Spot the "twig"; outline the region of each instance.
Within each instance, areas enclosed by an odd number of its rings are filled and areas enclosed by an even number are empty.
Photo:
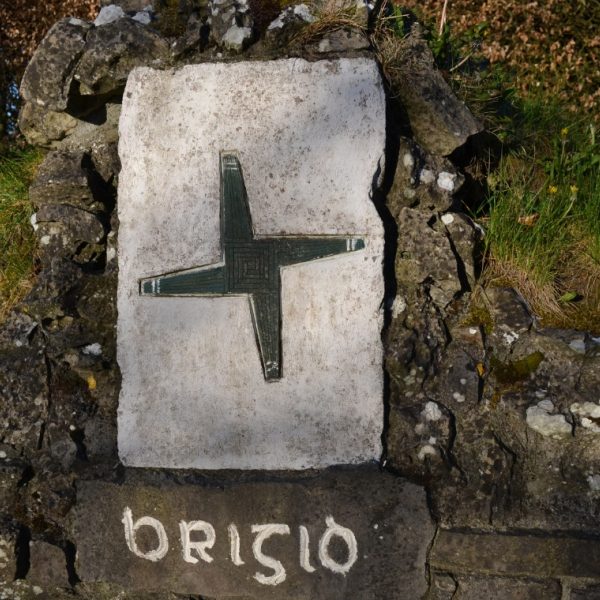
[[[444,2],[440,21],[439,34],[439,36],[441,36],[443,32],[447,19],[447,14],[448,0],[444,0]]]
[[[472,55],[472,52],[465,57],[456,65],[452,67],[449,71],[450,72],[452,72],[456,70],[462,66],[465,62],[467,62]]]

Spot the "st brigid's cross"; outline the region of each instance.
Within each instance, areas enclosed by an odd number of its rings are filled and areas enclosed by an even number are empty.
[[[328,236],[292,237],[273,237],[257,238],[253,233],[251,217],[241,167],[237,157],[231,154],[222,154],[220,158],[221,184],[220,211],[222,259],[219,263],[197,267],[183,271],[168,273],[140,281],[140,294],[151,296],[179,296],[210,297],[232,295],[248,295],[253,323],[265,379],[269,381],[280,379],[282,374],[281,323],[281,268],[287,266],[357,250],[365,248],[363,239]]]

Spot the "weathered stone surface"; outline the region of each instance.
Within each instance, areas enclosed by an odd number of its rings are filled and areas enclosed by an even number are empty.
[[[69,587],[66,559],[64,551],[60,548],[54,545],[41,541],[31,541],[29,547],[29,556],[30,568],[27,574],[27,580],[34,585],[44,588]]]
[[[528,579],[514,579],[494,577],[468,577],[460,580],[457,596],[461,600],[479,600],[486,598],[497,600],[558,600],[562,599],[561,584],[557,581],[539,581]]]
[[[123,165],[119,190],[119,361],[123,374],[119,427],[120,456],[127,465],[176,467],[298,469],[379,458],[383,417],[381,356],[383,227],[369,195],[384,145],[385,127],[383,92],[375,62],[364,59],[310,63],[297,59],[264,63],[204,64],[169,73],[140,69],[130,77],[120,127],[120,152]],[[156,298],[139,296],[139,279],[221,261],[219,221],[219,151],[232,148],[240,157],[256,235],[358,235],[365,240],[365,250],[283,270],[283,378],[270,384],[263,378],[247,298]]]
[[[600,600],[600,585],[591,585],[587,586],[575,584],[571,587],[570,593],[569,600]]]
[[[93,95],[119,93],[124,87],[131,70],[137,66],[146,65],[157,67],[163,66],[167,63],[169,56],[168,42],[156,32],[129,18],[123,18],[91,30],[87,37],[85,48],[75,71],[74,77],[80,84],[79,92],[83,95]]]
[[[105,202],[111,199],[94,194],[93,184],[93,170],[88,156],[80,149],[71,151],[58,151],[48,154],[38,170],[36,178],[30,187],[30,199],[37,210],[46,205],[66,205],[96,214],[104,212],[106,208]]]
[[[94,19],[94,24],[96,27],[105,25],[112,22],[125,17],[126,15],[123,9],[119,6],[112,4],[102,7],[95,20]]]
[[[125,12],[134,13],[143,10],[148,7],[153,7],[155,0],[101,0],[100,3],[101,6],[105,6],[116,5],[122,8]]]
[[[208,41],[210,31],[210,27],[208,23],[208,16],[200,16],[195,14],[191,14],[187,22],[185,32],[172,43],[171,48],[172,55],[175,57],[180,57],[186,53],[198,49],[202,49]]]
[[[26,102],[35,104],[53,111],[62,111],[66,109],[68,103],[74,68],[83,50],[89,25],[73,24],[70,19],[64,19],[52,27],[36,51],[26,69],[22,79],[20,92],[22,97]]]
[[[269,24],[265,33],[265,39],[272,45],[284,45],[288,44],[293,36],[304,26],[309,23],[314,22],[315,18],[306,4],[300,4],[292,6],[288,6]]]
[[[17,539],[16,531],[10,527],[6,527],[0,524],[0,586],[12,582],[16,575],[17,569],[16,545]]]
[[[239,42],[239,47],[232,48],[239,51],[249,43],[252,37],[253,21],[249,5],[247,0],[210,0],[209,4],[211,20],[210,35],[214,42],[220,46],[229,44],[230,48],[234,39],[243,38],[243,43]]]
[[[11,313],[0,338],[0,399],[0,422],[3,426],[3,443],[19,447],[36,448],[47,412],[48,402],[47,375],[43,352],[43,341],[39,331],[39,324],[29,316],[19,313]]]
[[[598,562],[600,555],[600,541],[581,538],[541,537],[528,535],[486,534],[440,530],[428,559],[434,568],[454,573],[465,573],[473,572],[490,575],[503,575],[539,578],[551,578],[572,577],[593,578],[598,576]]]
[[[11,446],[0,443],[0,506],[7,512],[14,509],[17,501],[19,488],[23,477],[27,469],[27,464]]]
[[[464,182],[464,176],[457,171],[450,161],[442,157],[435,156],[427,152],[412,140],[400,136],[399,143],[398,156],[392,186],[386,198],[386,203],[393,215],[397,217],[402,207],[417,208],[432,210],[445,211],[452,207],[454,194],[460,189]]]
[[[486,289],[485,293],[493,319],[493,329],[489,333],[489,344],[493,347],[496,356],[503,359],[511,352],[516,341],[531,328],[533,321],[532,316],[522,300],[514,289],[503,287],[491,287]]]
[[[431,580],[430,587],[428,591],[427,600],[451,600],[457,596],[455,596],[458,586],[456,579],[449,574],[432,572],[430,576]]]
[[[118,583],[130,589],[157,591],[169,589],[176,592],[220,597],[281,598],[288,600],[309,598],[383,600],[419,599],[426,590],[425,567],[426,551],[433,534],[423,489],[405,481],[370,469],[330,472],[286,482],[282,480],[269,483],[229,483],[225,480],[213,480],[217,485],[178,485],[165,481],[158,486],[84,482],[79,484],[75,529],[78,550],[77,571],[83,582],[101,581]],[[127,506],[131,509],[132,523],[145,516],[158,520],[164,528],[168,549],[162,558],[154,554],[154,560],[137,556],[128,547],[124,532]],[[199,545],[182,554],[180,523],[199,519],[209,523],[215,533],[215,541],[206,545],[204,555]],[[154,528],[140,523],[130,544],[141,555],[160,549]],[[262,546],[257,542],[258,526],[274,523],[290,527],[273,534]],[[345,533],[347,542],[337,536],[328,543],[324,532],[335,523],[352,531]],[[238,550],[231,551],[231,534],[231,525],[235,525],[240,542]],[[192,544],[206,539],[206,530],[191,533]],[[308,550],[301,540],[301,526],[308,535]],[[347,573],[335,572],[335,563]],[[270,559],[260,559],[260,549]]]
[[[118,141],[118,122],[121,108],[120,104],[108,103],[97,111],[86,116],[86,120],[77,120],[74,128],[69,131],[67,137],[56,144],[56,148],[62,151],[72,151],[81,150],[88,151],[96,146],[108,143],[114,143]]]
[[[459,212],[452,213],[448,212],[440,217],[441,223],[445,228],[451,244],[452,251],[457,262],[456,270],[464,292],[475,287],[478,274],[478,265],[480,245],[483,236],[481,230],[475,224],[471,218],[464,214]]]
[[[76,118],[64,112],[57,112],[48,110],[33,103],[24,103],[19,112],[18,122],[20,131],[22,132],[28,142],[33,145],[47,147],[55,147],[59,141],[64,139],[76,126],[78,122]]]
[[[253,35],[251,27],[240,27],[236,24],[233,24],[225,33],[222,38],[221,42],[225,49],[236,52],[240,52],[247,47],[251,40]]]
[[[44,248],[43,256],[50,262],[54,256],[68,256],[77,262],[84,263],[90,262],[96,254],[101,254],[104,250],[101,244],[105,234],[103,225],[94,214],[76,207],[62,204],[48,205],[41,206],[36,215],[36,233],[40,243]]]
[[[398,223],[399,235],[396,266],[396,276],[399,281],[413,281],[421,283],[427,279],[431,280],[429,293],[434,301],[440,308],[444,308],[462,292],[463,286],[458,273],[456,258],[447,234],[432,227],[430,214],[417,210],[408,208],[402,208],[398,216]]]
[[[324,54],[329,53],[338,53],[365,50],[370,47],[370,43],[366,34],[356,29],[350,28],[341,28],[326,34],[319,42],[317,46],[317,51]]]
[[[409,118],[411,128],[417,143],[431,153],[446,156],[465,143],[468,137],[482,131],[483,127],[473,116],[468,109],[454,94],[440,73],[434,66],[434,59],[419,25],[414,25],[410,35],[405,38],[402,57],[401,71],[395,88]]]

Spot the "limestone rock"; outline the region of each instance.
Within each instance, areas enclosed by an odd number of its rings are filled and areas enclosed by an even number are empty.
[[[410,34],[404,41],[402,60],[402,73],[395,87],[401,102],[406,110],[415,139],[420,145],[432,154],[447,156],[466,142],[469,137],[483,130],[482,125],[476,120],[468,109],[454,94],[435,66],[433,56],[421,32],[420,26],[414,25]]]
[[[459,580],[458,592],[460,600],[480,600],[484,598],[490,598],[494,600],[558,600],[562,599],[561,587],[558,581],[504,578],[480,576],[481,577],[466,577]]]
[[[447,232],[457,263],[458,274],[464,289],[470,288],[471,290],[476,284],[476,280],[478,272],[478,256],[482,239],[481,231],[477,228],[472,219],[463,213],[458,212],[456,213],[447,213],[441,216],[441,222]]]
[[[152,8],[157,0],[101,0],[99,4],[103,7],[114,5],[118,6],[124,11],[128,13],[134,13],[142,11],[148,7]]]
[[[514,289],[503,287],[491,287],[486,289],[485,293],[494,321],[494,327],[489,337],[489,342],[494,348],[497,355],[503,357],[520,338],[524,334],[529,331],[533,323],[533,319],[529,310],[521,298]]]
[[[17,536],[15,529],[9,526],[4,526],[0,525],[0,586],[8,584],[14,580],[17,570],[16,550]]]
[[[396,269],[396,276],[398,280],[421,282],[430,279],[430,294],[435,303],[442,309],[461,293],[463,286],[460,280],[457,268],[457,262],[449,240],[447,236],[433,228],[428,223],[429,215],[418,210],[407,208],[402,208],[398,216],[398,226],[400,234],[398,243]]]
[[[581,585],[576,583],[571,589],[570,596],[570,600],[600,600],[600,585],[591,585],[587,586]]]
[[[129,18],[122,18],[91,30],[88,35],[85,46],[73,77],[80,83],[79,93],[83,95],[115,94],[121,92],[133,67],[145,65],[157,67],[166,65],[169,57],[169,46],[166,40],[156,32]]]
[[[451,575],[433,572],[431,575],[431,583],[427,600],[451,600],[457,596],[455,596],[458,585],[456,579]]]
[[[556,579],[570,577],[597,578],[597,562],[600,556],[600,544],[594,539],[548,535],[542,536],[515,533],[503,535],[441,529],[438,533],[430,555],[430,563],[434,569],[454,573],[468,573],[474,571],[484,576],[478,581],[471,582],[479,592],[466,596],[471,599],[490,597],[511,600],[518,598],[524,600],[549,598],[555,600],[561,598],[560,587]],[[511,580],[510,574],[518,574],[522,581]],[[495,596],[495,590],[506,591],[505,595]],[[505,577],[506,581],[496,580],[492,576]],[[469,585],[464,585],[465,592]]]
[[[132,18],[135,21],[139,22],[144,25],[149,25],[152,21],[152,10],[146,9],[136,13]]]
[[[481,332],[478,328],[460,325],[451,329],[450,334],[452,341],[447,345],[441,362],[437,367],[437,373],[435,379],[426,383],[425,388],[429,396],[449,408],[455,416],[465,417],[480,403],[480,376],[476,366],[483,363],[485,359],[485,349]]]
[[[393,215],[397,215],[401,207],[418,207],[422,209],[444,211],[450,209],[453,205],[453,198],[463,185],[464,177],[447,159],[430,154],[413,141],[402,136],[399,141],[398,159],[395,168],[393,183],[386,201]]]
[[[14,313],[9,317],[8,326],[0,342],[0,399],[0,422],[4,424],[3,443],[32,449],[37,447],[41,431],[47,417],[48,401],[47,372],[42,349],[43,343],[37,324],[31,317],[18,313]],[[10,330],[18,329],[29,331],[24,337],[5,335]]]
[[[18,498],[18,492],[23,478],[27,470],[27,464],[11,446],[2,444],[0,447],[0,506],[2,506],[4,512],[12,511],[17,506]],[[0,582],[2,577],[0,574]]]
[[[102,7],[99,13],[94,21],[94,26],[99,27],[115,21],[119,19],[124,18],[126,15],[123,9],[119,6],[112,4]]]
[[[30,558],[30,569],[27,575],[27,580],[33,584],[44,588],[69,587],[66,558],[63,550],[57,546],[41,541],[32,541],[29,546]]]
[[[224,47],[228,50],[236,52],[241,52],[249,43],[252,38],[252,29],[249,27],[240,27],[234,24],[226,31],[221,40]]]
[[[87,263],[94,259],[94,253],[101,254],[104,250],[100,245],[105,235],[104,226],[93,213],[88,212],[79,208],[63,204],[45,204],[36,212],[37,226],[36,234],[43,249],[42,257],[66,256],[80,262]],[[90,245],[94,247],[91,254],[87,251]]]
[[[322,54],[333,53],[340,53],[354,51],[366,50],[370,47],[370,43],[366,34],[354,28],[343,28],[330,32],[326,33],[318,43],[317,48],[317,52]]]
[[[192,13],[188,19],[184,34],[177,38],[171,47],[171,51],[174,57],[180,57],[186,53],[197,49],[201,49],[206,45],[210,32],[210,27],[208,21],[208,14],[204,15],[199,15]]]
[[[553,402],[550,400],[542,400],[535,405],[527,408],[526,415],[527,424],[530,428],[544,436],[548,436],[557,439],[570,436],[572,432],[572,427],[567,421],[564,415],[560,414],[553,414],[555,409]]]
[[[31,145],[47,147],[55,147],[59,141],[63,139],[76,127],[78,120],[74,117],[65,112],[58,112],[49,110],[33,103],[24,103],[19,112],[18,122],[20,130]]]
[[[58,143],[57,148],[60,152],[75,153],[83,153],[90,156],[95,170],[106,183],[113,181],[121,170],[117,152],[118,134],[118,122],[122,105],[109,103],[96,113],[88,116],[85,121],[78,121],[76,126],[65,139]]]
[[[299,31],[306,24],[314,22],[315,18],[306,4],[300,4],[286,7],[268,26],[265,35],[266,40],[272,45],[279,45],[284,46],[289,43],[293,35]]]
[[[236,50],[249,43],[254,24],[250,10],[248,0],[210,0],[209,5],[210,10],[211,26],[210,35],[214,42],[219,46],[229,44],[230,48]],[[225,40],[227,35],[227,43]]]
[[[93,178],[92,171],[88,165],[89,159],[83,151],[79,150],[71,151],[58,151],[48,154],[38,170],[36,178],[30,188],[30,199],[36,209],[48,204],[66,204],[96,214],[104,212],[105,205],[102,197],[95,196],[91,183]]]
[[[74,24],[68,19],[63,19],[52,27],[37,49],[26,69],[22,80],[20,92],[22,97],[26,102],[35,104],[49,110],[56,111],[64,111],[67,107],[72,82],[74,68],[83,51],[86,41],[89,25]]]

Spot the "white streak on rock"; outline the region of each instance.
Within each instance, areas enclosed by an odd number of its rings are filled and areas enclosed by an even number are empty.
[[[109,5],[102,8],[94,21],[94,25],[97,27],[108,24],[115,21],[127,16],[121,7],[114,5]]]
[[[528,426],[535,431],[546,437],[557,439],[571,435],[572,428],[563,414],[550,414],[554,409],[553,403],[549,400],[543,400],[536,405],[528,408],[526,412],[526,421]]]
[[[439,173],[437,180],[437,186],[442,189],[448,191],[453,191],[455,186],[456,174],[451,173],[443,171]]]
[[[426,404],[421,414],[427,421],[437,421],[442,418],[442,412],[436,402],[430,401],[426,403]]]
[[[582,403],[575,403],[570,406],[570,409],[572,413],[580,417],[582,426],[594,433],[600,433],[600,405],[592,402],[584,402]]]

